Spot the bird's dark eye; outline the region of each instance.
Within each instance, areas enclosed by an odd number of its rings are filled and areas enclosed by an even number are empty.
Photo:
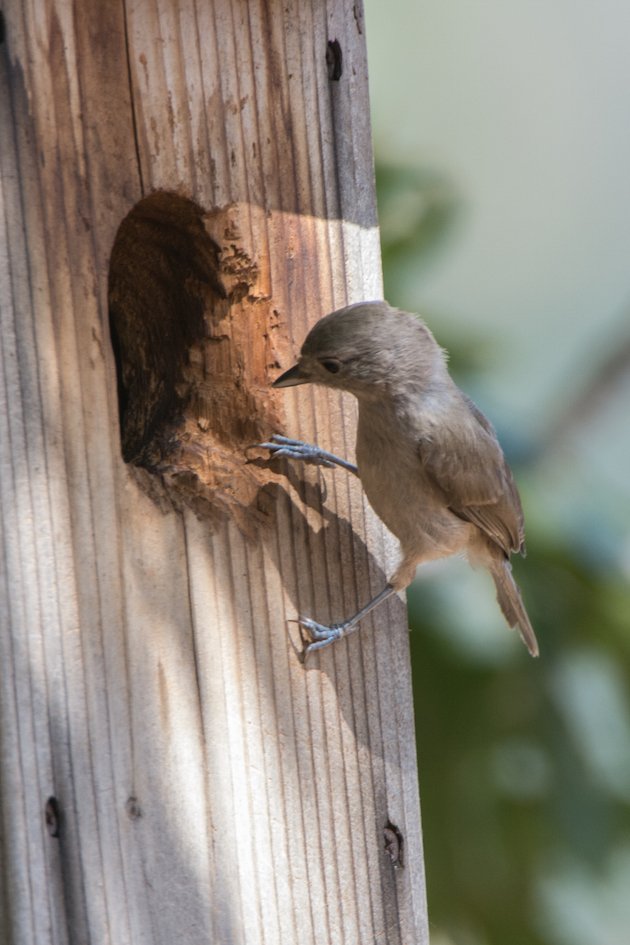
[[[341,367],[341,363],[339,360],[332,358],[328,359],[324,359],[320,361],[321,365],[325,368],[325,370],[332,374],[338,373]]]

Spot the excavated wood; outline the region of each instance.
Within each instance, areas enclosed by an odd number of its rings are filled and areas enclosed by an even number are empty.
[[[362,8],[344,0],[125,0],[8,0],[0,56],[0,137],[2,238],[0,242],[0,490],[3,570],[0,603],[0,940],[10,945],[221,943],[225,945],[425,943],[427,929],[405,610],[397,599],[356,634],[301,666],[289,620],[301,611],[325,620],[345,615],[380,588],[396,557],[391,540],[366,507],[358,482],[340,472],[255,466],[248,492],[241,482],[217,519],[163,501],[122,458],[115,363],[108,328],[108,274],[116,232],[136,203],[157,190],[175,194],[209,213],[219,209],[230,223],[209,234],[236,271],[245,253],[253,279],[230,315],[225,375],[239,376],[256,405],[254,430],[277,427],[352,458],[355,417],[352,402],[311,390],[268,392],[276,371],[288,366],[309,326],[328,309],[382,293],[373,183]],[[235,469],[245,469],[244,434],[221,440]],[[403,836],[403,866],[397,870],[385,850],[386,828]],[[263,523],[248,535],[236,518],[252,513]],[[221,496],[231,479],[214,469]]]

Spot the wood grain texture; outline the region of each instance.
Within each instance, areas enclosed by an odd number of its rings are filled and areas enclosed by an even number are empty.
[[[425,943],[427,932],[406,617],[400,600],[383,609],[359,633],[323,653],[305,669],[296,658],[287,621],[301,611],[324,619],[344,616],[380,588],[396,557],[391,539],[367,509],[358,483],[340,473],[298,469],[269,475],[265,499],[273,504],[275,521],[252,542],[229,519],[214,528],[187,510],[177,513],[156,504],[121,460],[115,370],[107,324],[108,261],[118,226],[135,202],[155,189],[173,190],[207,209],[232,205],[242,241],[256,254],[257,282],[241,310],[251,329],[251,357],[261,386],[288,363],[311,323],[335,306],[382,294],[373,182],[362,5],[336,0],[129,0],[118,4],[89,0],[10,0],[5,6],[6,38],[0,49],[0,157],[3,236],[0,242],[0,489],[3,565],[0,595],[0,939],[10,945],[225,943],[229,945]],[[355,416],[351,401],[302,389],[278,399],[288,432],[352,457]],[[389,820],[404,836],[404,868],[395,871],[384,852],[383,829]],[[333,38],[343,51],[340,81],[329,81],[325,50]],[[276,312],[274,334],[262,350],[255,328],[261,310]],[[59,838],[47,831],[43,808],[53,795],[61,812]]]

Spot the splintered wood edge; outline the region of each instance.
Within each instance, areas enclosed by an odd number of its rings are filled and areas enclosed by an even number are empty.
[[[246,246],[237,205],[206,211],[191,200],[176,193],[158,191],[139,201],[120,224],[112,250],[109,275],[109,303],[111,334],[116,356],[123,459],[148,472],[137,477],[143,488],[161,504],[188,505],[199,516],[213,521],[230,516],[246,534],[271,517],[274,504],[265,500],[264,488],[273,477],[258,444],[282,428],[278,396],[270,388],[270,372],[280,367],[279,348],[288,349],[286,333],[282,344],[279,314],[261,280],[254,247]]]

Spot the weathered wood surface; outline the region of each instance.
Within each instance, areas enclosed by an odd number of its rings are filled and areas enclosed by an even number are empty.
[[[427,935],[406,618],[398,599],[352,637],[320,655],[305,671],[296,658],[285,623],[300,610],[323,618],[343,616],[380,587],[395,558],[391,542],[365,506],[358,483],[340,473],[303,470],[286,477],[270,473],[265,499],[271,522],[249,539],[230,519],[215,527],[190,512],[158,507],[121,459],[115,372],[107,321],[108,264],[117,227],[136,201],[156,188],[175,191],[207,208],[234,205],[243,241],[258,261],[258,282],[242,312],[255,324],[255,305],[277,313],[277,343],[255,368],[263,387],[319,315],[348,301],[381,295],[361,5],[339,0],[125,0],[7,0],[0,58],[0,157],[3,234],[0,240],[0,488],[3,568],[0,595],[0,940],[8,945],[165,943],[421,944]],[[354,421],[352,403],[303,389],[277,400],[288,431],[351,457]],[[388,820],[404,835],[404,868],[395,871],[383,852],[383,829]],[[343,71],[339,81],[329,81],[325,57],[331,39],[341,46]],[[60,824],[44,823],[46,799],[58,799]]]

